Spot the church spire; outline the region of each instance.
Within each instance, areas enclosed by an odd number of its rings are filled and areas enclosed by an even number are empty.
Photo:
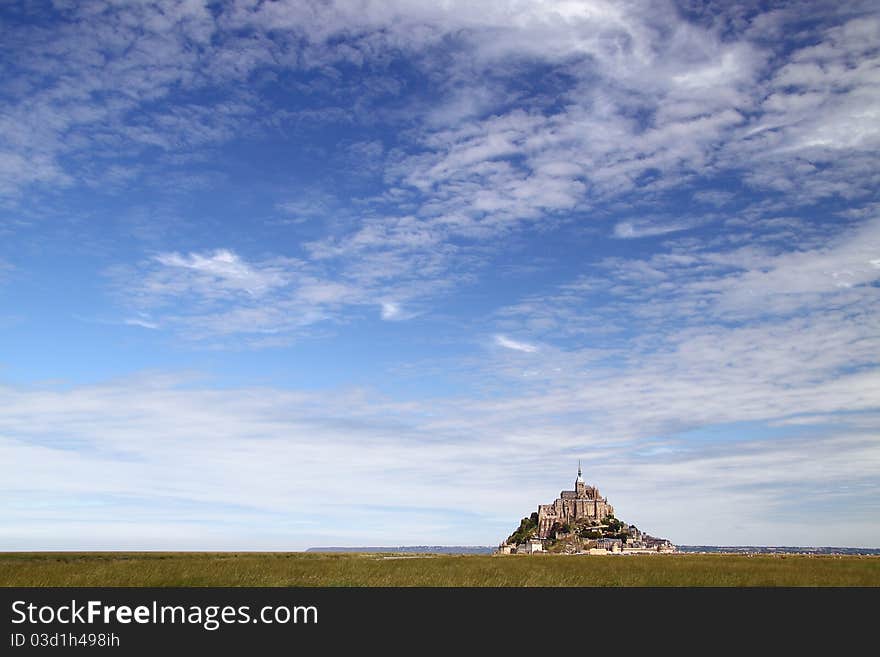
[[[581,462],[581,461],[579,458],[578,465],[578,475],[579,479],[582,475]]]
[[[579,484],[583,484],[584,482],[582,475],[581,462],[579,459],[578,464],[578,471],[576,481],[576,485]]]

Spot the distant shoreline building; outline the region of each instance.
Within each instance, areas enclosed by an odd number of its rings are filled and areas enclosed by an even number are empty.
[[[538,537],[542,539],[548,538],[554,525],[571,524],[576,521],[583,520],[600,522],[607,517],[614,515],[614,510],[605,497],[601,496],[597,487],[587,485],[582,477],[580,461],[573,491],[562,490],[559,496],[552,504],[538,505]]]

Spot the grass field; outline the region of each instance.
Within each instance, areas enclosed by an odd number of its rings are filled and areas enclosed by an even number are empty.
[[[0,586],[428,586],[880,586],[880,557],[775,555],[698,555],[562,556],[406,555],[297,553],[1,553],[0,558]]]

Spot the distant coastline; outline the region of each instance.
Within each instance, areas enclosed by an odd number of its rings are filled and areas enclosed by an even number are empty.
[[[758,554],[806,554],[829,555],[880,555],[880,548],[857,548],[824,546],[820,547],[802,546],[711,546],[689,545],[678,545],[678,552],[687,553]]]
[[[411,546],[363,547],[332,547],[309,547],[306,552],[364,553],[410,553],[457,554],[492,554],[496,548],[492,546]]]
[[[869,555],[880,556],[880,548],[873,548],[786,546],[719,546],[697,545],[678,545],[678,553],[700,554],[804,554],[827,555]],[[497,549],[492,546],[397,546],[339,547],[309,547],[306,552],[369,553],[471,554],[491,554]]]

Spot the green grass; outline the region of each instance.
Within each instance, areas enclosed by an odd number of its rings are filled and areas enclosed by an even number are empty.
[[[880,557],[776,555],[693,555],[571,556],[541,555],[529,556],[433,555],[413,556],[366,554],[283,553],[0,553],[0,586],[488,586],[880,586]]]

